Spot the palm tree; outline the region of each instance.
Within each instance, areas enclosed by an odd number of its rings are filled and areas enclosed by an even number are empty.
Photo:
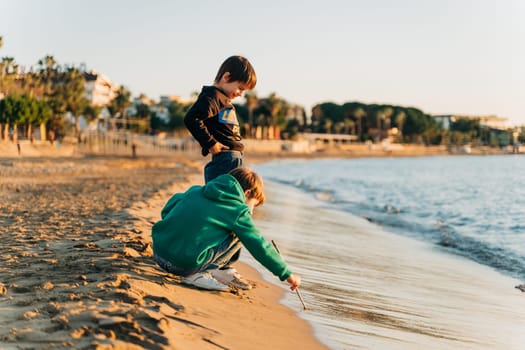
[[[346,134],[350,134],[348,133],[354,134],[355,122],[349,118],[345,118],[343,119],[344,129],[345,130],[344,133]]]
[[[376,114],[376,127],[380,134],[382,127],[382,121],[384,117],[382,110],[377,110],[375,114]]]
[[[69,68],[64,74],[64,80],[63,84],[66,89],[66,93],[64,97],[65,106],[66,110],[70,112],[73,116],[75,120],[75,131],[77,135],[80,131],[79,118],[88,103],[87,99],[84,96],[84,89],[85,81],[82,73],[79,69],[75,68]]]
[[[52,55],[47,55],[38,61],[36,71],[28,74],[30,81],[28,81],[27,85],[30,90],[30,94],[31,96],[35,95],[41,98],[42,103],[47,105],[49,107],[44,112],[47,117],[37,118],[41,122],[40,127],[40,134],[41,140],[46,140],[46,124],[48,121],[52,124],[57,125],[61,124],[56,119],[55,113],[51,106],[50,101],[53,89],[53,84],[57,82],[58,78],[58,69],[56,61]]]
[[[272,92],[266,100],[265,98],[265,102],[267,110],[270,115],[267,121],[269,131],[273,131],[276,124],[276,122],[277,116],[281,109],[281,101],[277,94]],[[274,133],[270,135],[268,135],[272,140],[275,134]]]
[[[248,133],[250,137],[254,137],[254,125],[253,114],[254,110],[258,105],[258,98],[256,93],[254,92],[248,92],[245,94],[246,106],[248,110],[248,117],[249,133]]]
[[[0,62],[0,91],[7,95],[9,92],[10,88],[14,86],[15,75],[18,67],[13,57],[6,57],[8,56],[2,58]]]
[[[270,94],[267,101],[268,101],[268,105],[271,118],[270,123],[270,125],[274,125],[277,115],[281,109],[281,103],[280,99],[276,93],[275,92]]]
[[[323,121],[323,126],[325,133],[330,134],[332,129],[333,121],[331,119],[327,118],[326,117]]]
[[[362,134],[362,118],[366,116],[367,114],[365,110],[363,108],[359,107],[360,108],[355,109],[353,113],[353,115],[357,122],[358,128],[358,132],[359,140],[361,140]]]
[[[124,86],[120,86],[115,96],[111,101],[109,107],[111,114],[115,117],[125,118],[125,111],[131,104],[130,97],[131,99],[131,92]]]
[[[383,126],[386,132],[390,128],[391,124],[391,120],[393,113],[393,108],[389,107],[385,107],[383,110],[384,121],[384,125]]]
[[[46,99],[51,95],[53,84],[57,79],[58,71],[57,63],[53,56],[48,55],[41,59],[37,63],[37,70],[35,74],[35,85],[37,88],[37,95],[42,97]]]
[[[399,131],[399,140],[402,141],[403,139],[403,126],[406,119],[406,113],[403,111],[399,111],[401,112],[398,112],[395,118],[395,121]]]
[[[18,98],[11,96],[7,96],[0,100],[0,123],[2,123],[4,128],[3,127],[2,137],[4,140],[8,140],[9,134],[9,126],[13,124],[13,130],[16,131],[16,125],[18,121],[19,112],[20,108],[20,103]]]

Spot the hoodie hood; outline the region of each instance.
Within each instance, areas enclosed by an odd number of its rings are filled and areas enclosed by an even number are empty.
[[[237,180],[231,175],[226,174],[220,176],[209,182],[204,186],[203,191],[203,195],[207,198],[216,201],[233,201],[245,204],[246,200],[241,186]]]

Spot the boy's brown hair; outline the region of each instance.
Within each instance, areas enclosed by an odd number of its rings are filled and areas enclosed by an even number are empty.
[[[230,76],[228,82],[239,81],[245,85],[246,90],[250,90],[254,88],[256,84],[257,80],[256,74],[254,69],[250,62],[243,56],[236,55],[228,58],[223,62],[219,69],[214,82],[219,82],[225,73],[229,72]]]
[[[261,177],[256,173],[249,169],[245,168],[235,168],[228,173],[236,178],[239,183],[244,191],[248,191],[247,196],[249,198],[253,198],[258,200],[258,206],[264,203],[265,199],[263,184]]]

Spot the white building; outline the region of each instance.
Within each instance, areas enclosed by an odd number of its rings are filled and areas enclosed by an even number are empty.
[[[92,104],[96,106],[104,106],[108,105],[115,96],[118,89],[118,85],[112,83],[110,79],[94,70],[90,72],[84,72],[85,84],[85,88],[84,95],[87,100]]]

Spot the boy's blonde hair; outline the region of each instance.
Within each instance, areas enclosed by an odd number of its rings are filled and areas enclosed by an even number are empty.
[[[258,174],[247,168],[235,168],[228,173],[236,178],[239,183],[244,191],[248,191],[247,198],[255,198],[258,202],[257,206],[258,206],[264,203],[265,199],[263,184],[261,177]]]
[[[255,87],[257,80],[256,74],[254,69],[250,62],[246,58],[242,56],[236,55],[228,58],[223,62],[219,69],[214,82],[219,82],[222,78],[224,74],[228,72],[230,73],[229,82],[239,81],[245,85],[246,90],[251,90]]]

